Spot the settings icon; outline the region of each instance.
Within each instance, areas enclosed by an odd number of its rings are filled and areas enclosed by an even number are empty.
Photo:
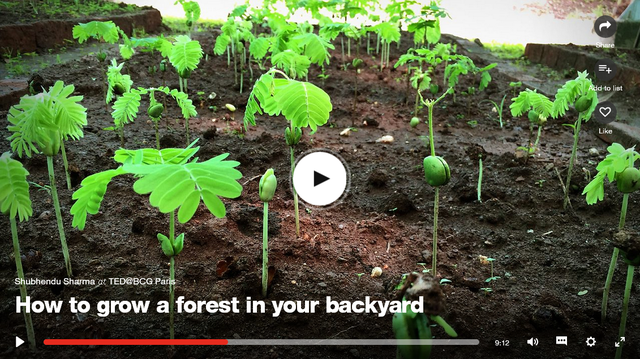
[[[587,346],[591,347],[595,346],[596,342],[595,338],[591,337],[590,337],[588,338],[587,338],[586,342]]]

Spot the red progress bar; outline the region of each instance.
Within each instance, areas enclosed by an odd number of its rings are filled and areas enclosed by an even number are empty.
[[[156,346],[173,345],[227,345],[229,340],[223,339],[44,339],[44,345],[76,345],[80,346],[85,345],[104,346],[127,345],[152,345]]]

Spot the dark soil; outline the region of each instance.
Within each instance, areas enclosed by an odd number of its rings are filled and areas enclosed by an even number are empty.
[[[258,197],[258,176],[273,167],[281,183],[271,206],[270,262],[277,270],[267,300],[363,300],[366,295],[378,300],[393,300],[402,274],[430,266],[434,190],[425,183],[421,165],[428,151],[423,140],[427,127],[409,128],[414,94],[405,105],[405,84],[401,70],[375,68],[377,62],[367,55],[359,81],[360,94],[353,110],[354,70],[342,71],[339,48],[333,54],[324,85],[317,77],[319,70],[313,67],[308,79],[329,92],[334,106],[330,122],[312,135],[305,134],[296,154],[325,147],[343,156],[352,174],[350,191],[342,203],[328,210],[300,208],[302,237],[295,236],[292,198],[287,177],[290,165],[283,135],[286,119],[259,116],[258,125],[239,137],[248,91],[240,95],[225,58],[212,55],[191,75],[189,95],[199,107],[199,117],[191,121],[193,136],[200,137],[198,158],[204,160],[225,152],[241,163],[243,196],[226,201],[228,217],[217,220],[201,206],[194,219],[176,230],[185,233],[185,249],[176,261],[176,295],[196,300],[260,299],[262,207]],[[574,115],[546,124],[538,154],[527,162],[513,154],[529,140],[528,120],[511,117],[505,108],[504,128],[500,129],[485,99],[498,101],[510,90],[509,82],[496,72],[487,90],[470,97],[459,95],[455,104],[449,96],[434,111],[436,150],[451,165],[452,181],[440,191],[438,274],[452,281],[442,288],[447,299],[444,317],[462,338],[479,338],[480,347],[434,347],[434,358],[610,358],[614,356],[627,266],[619,265],[614,277],[607,324],[599,324],[603,284],[613,248],[610,244],[618,222],[621,197],[613,186],[607,184],[605,201],[589,207],[578,189],[570,194],[574,210],[562,210],[563,193],[555,169],[564,177],[571,150],[572,132],[561,124],[575,121]],[[75,277],[80,279],[137,278],[169,278],[167,261],[158,244],[156,233],[167,232],[169,219],[131,189],[134,178],[123,176],[112,181],[99,214],[89,218],[85,231],[71,229],[72,192],[65,189],[61,160],[56,161],[56,172]],[[115,313],[106,318],[71,314],[66,306],[60,314],[33,314],[38,343],[37,357],[53,358],[212,358],[394,358],[396,348],[380,346],[246,347],[161,347],[44,347],[43,338],[168,338],[168,315],[151,313],[136,315]],[[275,319],[269,314],[176,314],[176,338],[320,338],[350,339],[393,338],[390,315],[380,318],[373,314],[285,314]],[[62,66],[54,65],[40,73],[47,82],[61,79],[75,86],[89,112],[85,138],[67,144],[75,191],[85,176],[116,166],[111,157],[119,146],[117,135],[102,129],[113,124],[102,97],[100,67],[94,57],[83,57]],[[33,187],[34,217],[18,226],[22,250],[31,259],[26,266],[26,277],[45,279],[66,277],[50,197]],[[99,300],[168,300],[168,287],[159,285],[135,286],[106,285],[88,286],[28,286],[33,300],[88,300],[94,307]],[[17,294],[8,221],[3,219],[1,253],[0,336],[11,344],[15,335],[25,338],[23,315],[14,312]],[[580,149],[573,183],[582,189],[608,146],[585,130],[580,137]],[[624,358],[640,358],[639,296],[636,286],[632,292]],[[154,147],[154,128],[143,115],[126,128],[126,148]],[[161,80],[148,77],[147,67],[159,62],[157,55],[137,53],[127,66],[136,86],[157,86]],[[184,146],[185,138],[177,109],[171,105],[161,129],[163,146]],[[34,183],[48,184],[44,156],[23,160]],[[631,195],[626,227],[633,232],[640,228],[638,195]],[[8,345],[1,349],[0,357],[34,357],[25,345],[17,349]],[[481,204],[477,199],[478,153],[485,153]],[[494,271],[501,278],[487,286],[490,268],[480,262],[479,255],[495,258]],[[214,35],[201,33],[196,35],[208,52],[213,48]],[[392,46],[391,64],[410,46],[406,36],[399,50]],[[168,86],[178,88],[178,77],[173,71],[166,76]],[[555,335],[569,336],[569,346],[555,346]],[[219,276],[216,269],[221,259],[233,269]],[[338,134],[354,122],[356,130],[347,138]],[[391,145],[374,142],[385,134],[396,139]],[[509,348],[494,348],[494,340],[510,340]],[[382,277],[372,278],[369,274],[375,266],[383,267]],[[236,105],[235,119],[224,109],[227,102]],[[592,335],[598,342],[594,348],[587,347],[584,340]],[[538,337],[541,345],[531,348],[525,340]],[[435,338],[447,338],[441,328],[434,328]],[[2,141],[0,151],[9,151],[9,142]],[[588,149],[595,148],[601,155],[589,156]],[[494,292],[486,294],[480,289],[491,286]],[[201,105],[196,91],[205,92]],[[218,95],[213,101],[206,98],[213,91]],[[460,88],[473,85],[467,78]],[[2,138],[9,135],[2,125]],[[467,121],[478,121],[473,129]]]

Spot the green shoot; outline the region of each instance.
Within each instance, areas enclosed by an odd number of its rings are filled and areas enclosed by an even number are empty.
[[[479,168],[478,177],[477,194],[478,202],[482,204],[482,197],[481,192],[482,184],[483,166],[482,155],[480,155],[479,158]]]
[[[503,128],[503,113],[504,105],[507,95],[505,94],[502,99],[499,105],[494,101],[489,99],[481,101],[479,102],[481,103],[486,101],[490,103],[493,107],[492,110],[498,114],[498,122],[500,126],[500,128]]]
[[[193,28],[199,19],[200,18],[201,10],[199,4],[195,1],[177,0],[174,5],[180,4],[182,7],[185,14],[185,21],[186,25],[190,32],[194,29]]]
[[[273,169],[268,169],[259,181],[259,196],[264,205],[263,216],[263,255],[262,278],[262,293],[263,297],[266,297],[268,288],[268,204],[273,198],[277,185],[277,179],[274,173]]]
[[[21,222],[28,220],[32,213],[31,201],[29,197],[29,185],[26,178],[29,174],[19,161],[14,160],[10,158],[11,153],[7,152],[0,156],[0,211],[4,214],[9,216],[10,221],[15,263],[16,265],[18,276],[21,280],[20,285],[20,294],[22,302],[26,301],[27,291],[21,258],[21,254],[17,230],[16,215]],[[30,312],[23,309],[23,312],[30,350],[34,350],[36,345],[33,324]]]
[[[106,96],[105,100],[108,105],[113,99],[124,94],[125,92],[129,92],[133,83],[129,75],[125,75],[121,74],[122,66],[123,68],[124,63],[118,64],[116,59],[112,59],[111,64],[107,70],[107,77],[108,87]]]
[[[157,104],[153,95],[156,92],[160,92],[170,96],[174,99],[181,110],[182,115],[185,120],[185,126],[188,132],[188,124],[189,118],[196,116],[197,112],[195,107],[192,102],[188,97],[187,94],[175,89],[170,90],[168,87],[159,87],[146,89],[142,88],[132,89],[117,99],[113,106],[112,116],[114,120],[115,128],[120,133],[121,147],[124,147],[124,125],[132,122],[136,119],[138,114],[142,95],[150,95],[152,105]],[[156,144],[159,148],[159,141],[157,127],[157,120],[154,120],[154,126],[156,130]]]
[[[579,72],[576,79],[567,81],[557,92],[553,106],[553,117],[564,116],[566,112],[569,108],[569,104],[574,104],[576,109],[579,113],[578,120],[571,126],[574,130],[574,139],[571,157],[565,185],[566,190],[564,198],[563,207],[566,208],[570,203],[569,196],[569,192],[573,167],[576,159],[580,129],[583,121],[587,122],[590,118],[598,103],[597,94],[591,81],[588,77],[587,71]]]
[[[589,184],[584,189],[582,194],[586,196],[586,202],[591,205],[603,200],[604,196],[604,184],[605,178],[611,182],[616,181],[617,186],[619,191],[623,192],[623,198],[618,229],[621,231],[624,229],[629,198],[629,194],[640,189],[640,171],[634,167],[635,161],[640,159],[640,154],[633,148],[626,149],[618,143],[614,143],[607,148],[608,154],[605,159],[600,162],[596,168],[598,172]],[[606,319],[608,300],[611,284],[620,250],[616,245],[613,251],[603,293],[603,298],[601,314],[601,320],[603,324]]]
[[[180,82],[180,91],[186,93],[188,88],[187,81],[190,77],[192,71],[196,69],[203,55],[203,52],[199,42],[195,40],[191,40],[190,36],[182,35],[176,36],[176,38],[169,56],[169,60],[179,74]]]
[[[534,90],[527,89],[521,92],[516,98],[512,99],[512,103],[510,106],[512,116],[517,117],[527,113],[530,123],[529,141],[526,147],[519,147],[527,152],[529,156],[535,154],[541,135],[542,127],[546,122],[548,117],[552,116],[554,103],[548,99],[545,95],[538,93]],[[533,130],[534,126],[538,126],[538,130],[535,142],[532,145]]]
[[[61,214],[53,166],[53,157],[60,151],[63,142],[69,138],[76,139],[83,137],[82,127],[87,124],[86,115],[86,109],[80,103],[82,96],[70,96],[74,90],[74,85],[65,86],[62,81],[58,81],[49,90],[33,96],[26,95],[21,98],[19,104],[12,107],[9,111],[8,119],[10,124],[7,128],[12,134],[9,138],[12,150],[21,158],[24,153],[28,158],[34,153],[42,153],[47,156],[47,161],[51,191],[66,268],[68,276],[72,277],[72,271]]]
[[[332,107],[330,98],[323,90],[312,84],[291,79],[283,72],[275,69],[271,69],[257,80],[249,97],[244,117],[244,125],[246,129],[249,124],[256,125],[255,118],[256,113],[262,114],[264,112],[271,116],[277,116],[281,114],[290,122],[290,126],[285,129],[285,140],[290,148],[291,166],[291,179],[293,175],[295,165],[294,148],[301,138],[303,128],[310,127],[312,132],[316,131],[318,126],[324,125],[327,121]],[[298,199],[296,191],[293,187],[296,234],[300,235],[299,226]],[[277,74],[285,78],[276,78]]]

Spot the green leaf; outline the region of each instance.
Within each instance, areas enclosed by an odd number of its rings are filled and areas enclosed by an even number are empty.
[[[72,199],[76,201],[72,207],[70,212],[73,216],[72,226],[82,230],[85,228],[87,216],[89,214],[97,214],[107,189],[108,185],[114,177],[127,173],[120,167],[117,169],[109,170],[97,173],[86,177],[81,183],[81,187],[72,194]]]
[[[172,246],[173,248],[174,255],[178,255],[182,252],[184,245],[184,233],[182,233],[176,237]]]
[[[329,54],[328,49],[334,49],[334,46],[324,38],[313,33],[306,33],[294,37],[294,41],[299,41],[300,46],[304,48],[303,54],[310,59],[311,62],[321,66],[325,64],[329,64]]]
[[[196,140],[189,145],[186,149],[178,148],[168,148],[160,150],[148,148],[136,150],[130,150],[120,149],[115,152],[114,160],[119,163],[123,164],[144,165],[171,164],[184,164],[192,158],[199,149],[199,147],[191,147],[198,141]]]
[[[281,69],[286,73],[292,78],[302,78],[306,76],[311,63],[310,59],[307,56],[299,54],[290,49],[288,49],[272,56],[271,60],[274,66]]]
[[[140,104],[141,97],[139,91],[134,90],[125,93],[117,99],[113,106],[113,110],[112,115],[115,124],[118,129],[126,124],[133,122],[137,116]]]
[[[316,86],[310,83],[290,80],[288,84],[277,89],[274,98],[281,105],[282,113],[288,120],[292,122],[293,126],[303,128],[309,126],[314,133],[318,127],[326,123],[332,108],[331,102],[328,94]]]
[[[214,53],[217,55],[222,55],[227,49],[231,40],[230,36],[229,36],[225,34],[220,34],[216,39],[214,47]]]
[[[579,291],[577,294],[578,296],[582,296],[587,294],[588,292],[588,290],[581,290],[583,291]]]
[[[251,55],[254,59],[259,60],[263,59],[266,55],[268,51],[270,46],[271,46],[270,39],[266,37],[258,37],[252,41],[249,47],[249,51]]]
[[[5,151],[0,157],[0,208],[4,214],[6,214],[13,218],[17,216],[21,222],[29,219],[32,215],[32,210],[31,201],[29,195],[29,185],[26,178],[29,174],[19,161],[14,160],[10,158],[11,154]]]
[[[455,338],[458,336],[455,330],[440,316],[430,316],[430,319],[443,328],[448,335],[453,338]]]
[[[203,52],[199,42],[191,39],[189,36],[183,35],[178,35],[174,43],[169,59],[172,64],[177,70],[179,72],[186,70],[192,71],[196,69],[203,55]]]
[[[218,197],[235,198],[241,194],[243,188],[235,181],[242,176],[240,172],[234,168],[240,164],[235,161],[223,161],[229,154],[223,154],[207,161],[198,163],[151,165],[137,165],[123,167],[129,172],[143,177],[134,183],[134,191],[140,194],[151,193],[150,202],[154,207],[158,207],[162,213],[169,213],[180,207],[178,218],[181,223],[185,223],[194,216],[200,197],[211,212],[218,217],[222,217],[226,214],[224,205]]]
[[[104,41],[111,44],[116,43],[119,39],[119,27],[115,25],[112,21],[92,21],[88,23],[80,23],[73,27],[73,38],[78,40],[81,45],[84,42],[89,38],[93,38]]]
[[[164,235],[158,232],[157,236],[164,254],[168,257],[173,257],[175,253],[174,252],[173,246],[169,238],[168,238]]]

